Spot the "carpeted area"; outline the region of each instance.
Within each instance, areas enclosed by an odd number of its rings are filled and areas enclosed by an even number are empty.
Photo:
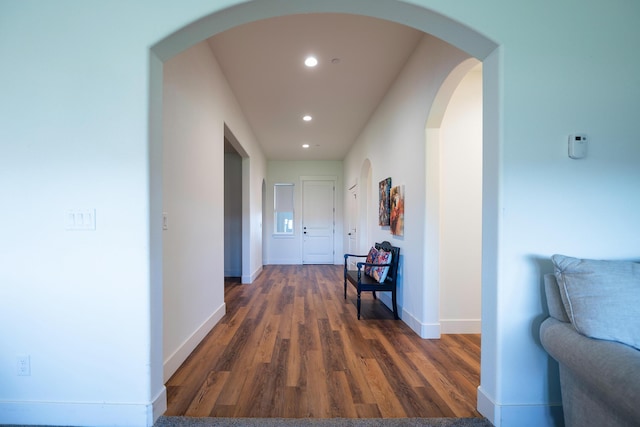
[[[301,419],[289,418],[200,418],[169,416],[161,416],[154,425],[154,427],[281,427],[494,427],[489,421],[483,418],[419,418],[355,419],[338,418],[326,419],[315,419],[305,418]],[[31,427],[22,425],[7,425],[3,427]]]
[[[493,427],[489,421],[483,418],[401,418],[379,419],[348,419],[344,418],[322,419],[314,419],[304,418],[300,419],[282,418],[206,418],[172,417],[161,416],[153,427],[274,427],[401,427]]]

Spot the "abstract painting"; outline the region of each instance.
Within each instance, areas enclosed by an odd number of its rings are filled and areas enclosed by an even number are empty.
[[[392,188],[390,192],[390,229],[392,235],[403,236],[404,232],[404,186],[399,185]]]
[[[390,226],[390,199],[391,179],[390,177],[383,180],[379,182],[379,226]]]

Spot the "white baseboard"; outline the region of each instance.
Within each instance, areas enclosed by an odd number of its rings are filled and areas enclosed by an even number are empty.
[[[34,401],[24,402],[0,401],[0,425],[6,424],[13,425],[53,425],[107,427],[118,426],[141,426],[152,427],[155,421],[166,409],[166,392],[162,391],[152,403],[119,403],[97,402],[42,402]]]
[[[185,340],[173,354],[166,358],[163,367],[164,382],[166,382],[175,372],[191,353],[202,340],[222,318],[226,312],[226,305],[224,302],[218,309],[214,311],[212,315]]]
[[[441,319],[440,324],[441,334],[481,334],[481,319]]]
[[[498,405],[490,398],[487,395],[484,391],[480,386],[477,390],[477,410],[486,418],[496,427],[500,427],[496,423],[496,419],[499,419],[498,409]]]
[[[420,322],[417,318],[407,311],[403,309],[402,310],[398,309],[402,312],[401,318],[414,332],[424,339],[439,339],[441,333],[440,328],[440,324],[428,324]]]
[[[439,339],[442,334],[477,334],[481,333],[481,319],[460,319],[442,320],[438,323],[429,324],[420,322],[417,318],[410,313],[399,306],[400,317],[414,332],[424,339]],[[386,305],[391,308],[392,304],[390,296],[380,292],[379,299]]]
[[[531,404],[509,405],[498,405],[487,395],[481,387],[478,387],[477,404],[478,411],[492,423],[496,427],[554,427],[564,425],[563,418],[562,406],[558,404]]]
[[[263,270],[263,266],[259,266],[251,275],[243,275],[241,278],[241,283],[246,284],[248,284],[253,283],[262,271]]]
[[[269,259],[268,263],[266,264],[271,265],[302,265],[302,259],[300,258],[282,258],[278,259]]]
[[[420,322],[417,318],[410,313],[399,306],[400,317],[414,332],[424,339],[439,339],[442,334],[477,334],[481,333],[481,320],[477,319],[462,319],[442,320],[438,323],[429,324]],[[379,293],[379,299],[390,308],[392,307],[391,296],[386,293]]]
[[[148,422],[147,426],[153,426],[160,416],[166,412],[167,408],[167,393],[166,388],[164,385],[155,398],[153,399],[150,411],[147,415]]]

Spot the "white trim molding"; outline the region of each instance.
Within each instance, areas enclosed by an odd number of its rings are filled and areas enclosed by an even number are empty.
[[[486,394],[482,387],[478,387],[477,400],[477,410],[492,423],[496,427],[551,427],[563,425],[563,413],[561,404],[516,404],[502,405],[498,404]]]
[[[0,424],[39,425],[69,425],[103,427],[120,426],[142,426],[151,427],[160,415],[166,411],[166,391],[164,386],[153,402],[143,403],[79,402],[56,402],[34,401],[24,402],[0,401]]]
[[[423,323],[416,318],[412,314],[401,308],[398,309],[402,313],[401,318],[411,329],[423,339],[439,339],[441,332],[440,330],[441,328],[439,323],[431,324]]]
[[[241,278],[241,282],[244,284],[250,284],[254,282],[261,273],[263,270],[263,266],[259,266],[251,275],[247,276],[243,275]]]
[[[481,319],[440,319],[441,333],[443,334],[481,334]]]
[[[185,340],[173,354],[166,358],[163,367],[163,373],[165,382],[171,377],[196,347],[219,321],[220,321],[226,312],[226,304],[224,303],[214,311],[212,315]]]

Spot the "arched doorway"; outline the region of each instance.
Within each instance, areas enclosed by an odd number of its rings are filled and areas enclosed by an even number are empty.
[[[480,333],[481,237],[482,161],[482,64],[473,58],[464,61],[453,69],[438,91],[428,119],[426,131],[427,191],[426,197],[435,226],[427,234],[427,243],[431,248],[428,252],[436,255],[425,272],[433,283],[438,283],[439,293],[439,316],[441,333]],[[458,262],[461,256],[465,259],[465,268],[461,269]]]
[[[500,104],[498,86],[499,57],[496,44],[481,34],[442,15],[426,9],[394,0],[380,0],[375,2],[334,0],[313,1],[313,0],[285,3],[275,0],[265,0],[258,2],[243,3],[204,17],[173,34],[152,47],[150,71],[151,75],[150,115],[151,129],[150,152],[151,186],[151,217],[161,217],[161,204],[156,200],[162,196],[157,177],[162,172],[161,164],[162,136],[162,96],[162,62],[206,38],[230,28],[250,21],[284,15],[316,12],[361,14],[397,22],[436,36],[482,61],[484,65],[484,109],[488,112],[483,119],[484,138],[483,155],[485,166],[483,176],[483,224],[482,265],[483,283],[482,300],[483,310],[489,313],[495,312],[497,294],[495,286],[486,286],[496,282],[498,190],[499,118]],[[496,317],[483,315],[482,380],[492,392],[495,388],[496,354]],[[151,283],[152,300],[151,315],[152,335],[156,341],[161,339],[162,304],[157,302],[161,289],[161,279],[155,278]],[[152,373],[152,383],[162,382],[161,369],[154,369]],[[155,264],[163,262],[156,250],[152,248],[151,263]],[[157,350],[161,353],[162,343],[153,342],[154,361],[158,359]],[[154,235],[156,239],[161,240],[161,236]],[[485,357],[487,351],[490,357]]]

